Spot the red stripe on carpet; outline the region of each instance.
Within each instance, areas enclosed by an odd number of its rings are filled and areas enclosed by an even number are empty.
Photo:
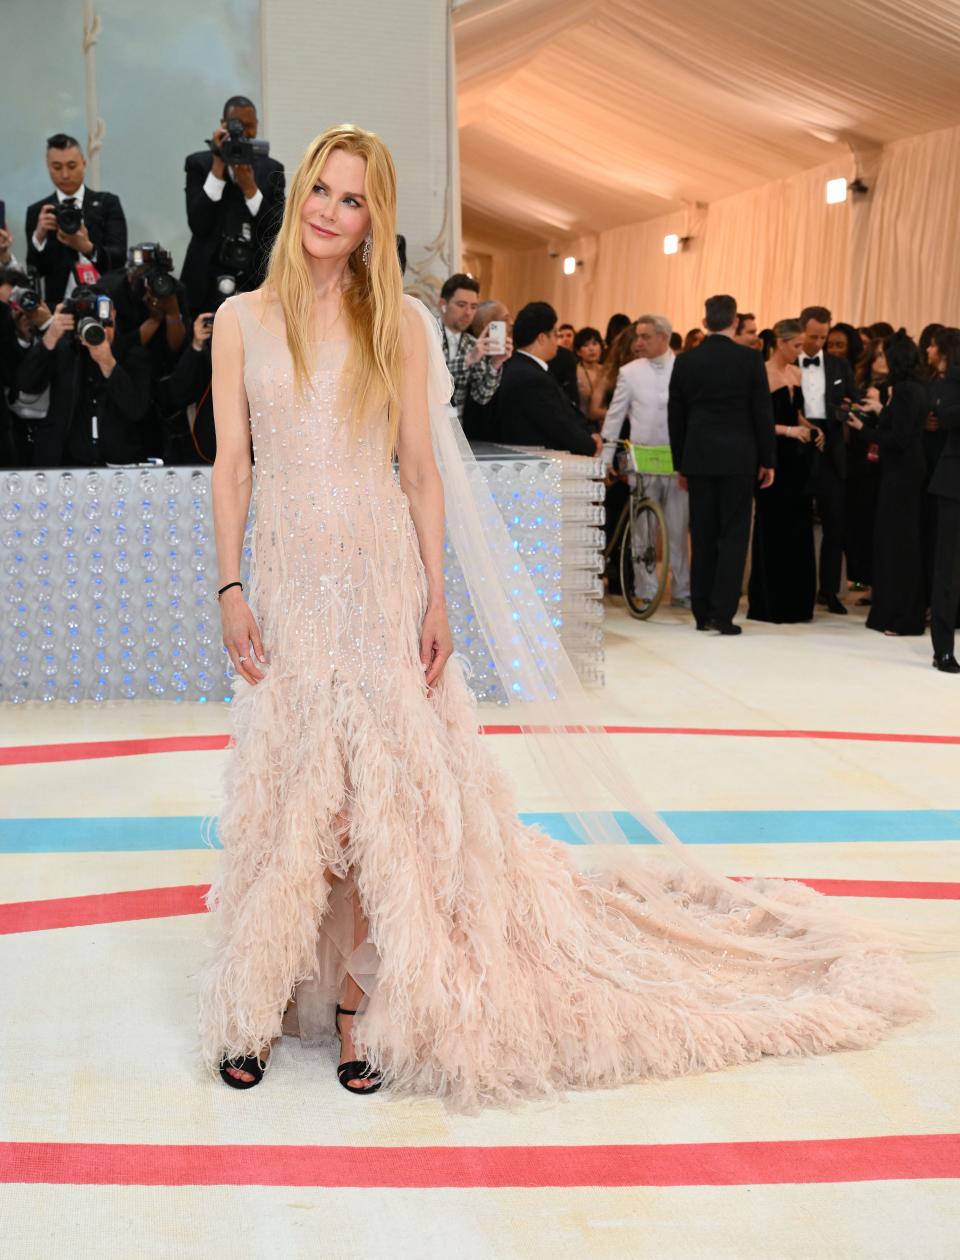
[[[205,884],[141,889],[137,890],[0,904],[0,934],[8,934],[177,916],[206,912],[204,897],[210,885]],[[952,900],[960,900],[960,883],[941,882],[873,881],[813,878],[794,880],[828,896]],[[752,877],[732,876],[737,881]]]
[[[756,729],[618,725],[606,725],[601,728],[607,734],[673,735],[746,738],[771,738],[880,742],[953,745],[960,744],[960,735],[951,735],[815,730]],[[522,734],[520,725],[487,725],[480,728],[483,733],[489,735]]]
[[[711,1186],[960,1178],[960,1134],[921,1134],[848,1139],[655,1145],[464,1147],[398,1147],[112,1144],[41,1142],[0,1142],[0,1183],[175,1186],[234,1185],[388,1188],[471,1188],[617,1186]]]
[[[150,888],[128,891],[0,904],[0,934],[6,934],[204,913],[207,909],[202,899],[210,886],[205,885]]]
[[[31,764],[140,755],[167,752],[220,750],[228,746],[231,736],[224,734],[190,735],[113,740],[15,746],[0,748],[0,766]]]
[[[960,900],[960,882],[862,880],[827,878],[807,878],[779,876],[792,881],[801,883],[827,896],[875,898],[953,900]],[[730,876],[732,880],[739,881],[755,876]]]
[[[0,747],[0,765],[17,765],[150,754],[167,752],[220,750],[228,747],[231,738],[226,734],[190,735]],[[666,735],[749,738],[829,740],[947,745],[960,744],[960,735],[812,730],[741,729],[619,725],[608,725],[601,728],[608,734]],[[479,729],[483,735],[515,735],[523,732],[519,725],[484,724]]]

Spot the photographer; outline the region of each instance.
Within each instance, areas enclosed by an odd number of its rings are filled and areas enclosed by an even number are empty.
[[[43,337],[27,353],[17,372],[17,387],[26,392],[36,392],[50,385],[50,403],[46,418],[35,427],[34,466],[98,466],[139,462],[143,455],[141,425],[148,411],[150,396],[150,368],[147,352],[140,346],[115,354],[111,299],[86,287],[78,287],[69,301],[59,304]]]
[[[187,218],[192,233],[181,275],[193,310],[212,310],[232,292],[253,290],[261,285],[269,252],[283,215],[284,177],[282,164],[267,156],[268,144],[256,140],[258,125],[256,109],[247,97],[235,96],[226,101],[221,122],[208,145],[209,151],[191,154],[185,161]]]
[[[194,322],[191,343],[181,356],[168,381],[168,393],[171,404],[186,411],[195,462],[213,462],[216,454],[216,442],[211,391],[212,366],[211,359],[211,342],[214,316],[210,313],[201,313]]]
[[[186,290],[173,274],[173,259],[159,242],[143,242],[129,248],[126,267],[102,278],[97,287],[111,297],[114,305],[115,353],[123,356],[129,348],[141,346],[146,350],[151,370],[151,405],[149,415],[142,428],[146,454],[162,457],[164,463],[193,462],[193,453],[182,409],[171,406],[167,394],[167,380],[189,341],[190,321]]]
[[[24,273],[13,267],[0,266],[0,467],[28,467],[33,465],[33,427],[46,414],[49,397],[46,388],[33,396],[17,392],[16,379],[20,364],[28,351],[52,318],[50,312]]]
[[[127,246],[127,225],[119,198],[112,193],[91,191],[84,183],[86,163],[78,141],[64,134],[56,134],[47,140],[47,167],[55,187],[55,195],[29,206],[26,217],[26,234],[28,242],[27,265],[43,279],[45,303],[51,308],[71,294],[77,282],[73,268],[81,261],[91,263],[101,274],[123,265]]]

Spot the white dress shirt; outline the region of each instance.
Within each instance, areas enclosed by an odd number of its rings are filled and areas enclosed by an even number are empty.
[[[525,350],[519,350],[518,353],[522,354],[531,359],[541,367],[545,371],[549,371],[548,363],[530,352]]]
[[[69,199],[74,199],[78,207],[82,207],[85,195],[85,185],[81,184],[80,188],[73,194],[66,194],[55,188],[56,198],[60,204]],[[66,301],[70,296],[77,283],[74,271],[72,267],[65,288],[63,301]],[[47,236],[42,241],[38,239],[35,231],[32,238],[32,243],[37,252],[41,252],[46,248]],[[92,263],[93,257],[81,254],[80,258],[84,261]]]
[[[211,201],[218,202],[222,199],[224,189],[226,185],[226,180],[215,176],[211,170],[206,179],[203,188],[204,193]],[[254,194],[245,200],[246,205],[252,217],[256,217],[262,204],[263,194],[258,187]],[[227,173],[230,179],[236,184],[236,179],[233,166],[227,166]]]
[[[613,443],[617,441],[624,418],[629,415],[630,425],[630,440],[635,444],[647,446],[660,446],[669,444],[669,433],[667,416],[669,387],[675,362],[675,354],[668,350],[665,354],[652,359],[637,359],[625,365],[619,372],[615,391],[607,412],[602,432],[604,443]],[[606,464],[612,463],[614,450],[605,448],[603,459]]]
[[[801,353],[800,361],[801,369],[801,386],[803,398],[803,414],[809,420],[824,420],[826,416],[826,381],[824,351],[822,350],[812,357]],[[811,366],[804,366],[807,359],[811,359]]]

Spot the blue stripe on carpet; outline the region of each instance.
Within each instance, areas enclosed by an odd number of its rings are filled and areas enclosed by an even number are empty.
[[[832,843],[936,841],[960,841],[960,810],[747,811],[666,811],[661,815],[685,843],[697,844]],[[21,818],[0,820],[0,853],[143,851],[203,849],[200,816],[163,817]],[[563,813],[520,813],[522,822],[538,826],[556,839],[569,843],[578,843],[572,820]],[[654,843],[642,825],[629,814],[616,814],[632,844]]]

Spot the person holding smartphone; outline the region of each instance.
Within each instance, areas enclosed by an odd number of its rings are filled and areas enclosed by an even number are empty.
[[[500,385],[503,366],[514,350],[504,321],[492,322],[479,337],[474,337],[469,330],[479,307],[479,285],[475,278],[459,272],[446,280],[440,294],[440,329],[444,357],[454,383],[452,401],[463,424],[467,397],[480,406],[490,403]],[[496,340],[491,339],[492,332],[496,334]],[[503,322],[502,337],[499,325]]]

